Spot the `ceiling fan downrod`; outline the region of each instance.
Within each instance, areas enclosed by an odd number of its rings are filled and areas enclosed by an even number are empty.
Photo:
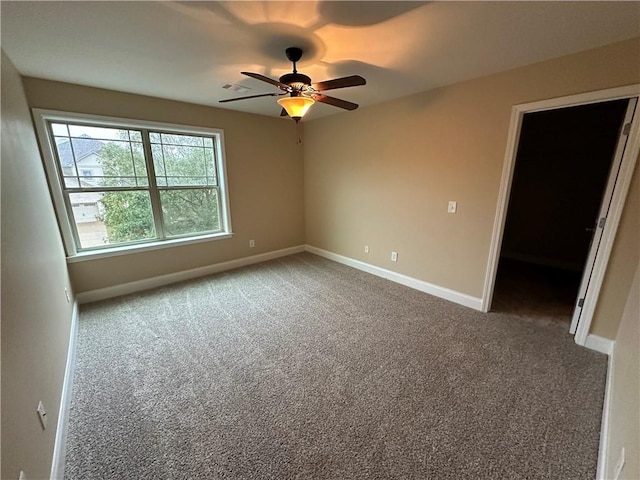
[[[295,63],[301,59],[303,51],[297,47],[290,47],[285,50],[286,57],[293,63],[293,72],[281,76],[278,80],[282,83],[293,87],[293,91],[301,90],[306,86],[311,85],[311,78],[304,74],[298,73]]]

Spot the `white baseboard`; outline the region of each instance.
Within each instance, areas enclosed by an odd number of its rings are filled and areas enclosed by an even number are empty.
[[[82,304],[115,297],[167,285],[178,282],[212,274],[270,260],[281,257],[305,251],[305,247],[301,245],[229,261],[155,277],[113,286],[80,293],[77,296],[79,304]]]
[[[602,337],[593,334],[589,334],[586,339],[584,346],[592,350],[611,356],[612,354],[615,343],[615,341]]]
[[[75,357],[78,322],[78,302],[76,299],[73,306],[69,337],[69,341],[65,371],[56,431],[51,472],[50,476],[52,480],[62,479],[64,474],[66,448],[69,416],[72,394],[73,378],[75,367]]]
[[[611,341],[612,345],[609,352],[607,373],[603,408],[597,466],[596,480],[606,480],[606,459],[608,458],[609,440],[609,433],[610,413],[613,390],[613,380],[615,364],[615,342]],[[587,340],[589,340],[590,335]]]
[[[306,244],[305,249],[309,252],[366,272],[432,295],[477,310],[482,311],[482,299],[465,294],[411,277],[347,257]]]

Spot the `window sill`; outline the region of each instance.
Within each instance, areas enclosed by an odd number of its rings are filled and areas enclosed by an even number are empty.
[[[215,233],[194,237],[182,238],[151,242],[141,244],[122,246],[97,250],[79,252],[72,256],[66,258],[67,263],[74,263],[99,259],[146,252],[156,250],[199,243],[232,238],[233,233]]]

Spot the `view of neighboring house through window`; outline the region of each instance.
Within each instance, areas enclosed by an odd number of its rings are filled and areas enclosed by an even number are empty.
[[[221,150],[216,143],[221,141],[220,135],[212,134],[175,132],[149,128],[134,128],[130,125],[101,125],[47,120],[46,129],[54,155],[54,161],[69,228],[77,251],[96,249],[226,232],[228,223],[220,182]]]

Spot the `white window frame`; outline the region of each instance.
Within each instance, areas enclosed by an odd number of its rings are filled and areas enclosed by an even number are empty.
[[[69,263],[85,260],[110,257],[183,245],[232,238],[232,232],[226,171],[226,159],[224,145],[224,132],[220,129],[139,120],[33,108],[32,110],[37,134],[40,144],[44,165],[66,252]],[[72,225],[73,220],[67,207],[63,190],[64,181],[57,166],[54,140],[48,126],[49,122],[72,123],[79,123],[91,126],[99,126],[124,129],[136,129],[153,130],[171,134],[202,135],[213,137],[217,169],[218,191],[221,230],[219,232],[199,234],[175,238],[157,239],[88,250],[79,250]],[[154,211],[154,220],[158,212]]]

